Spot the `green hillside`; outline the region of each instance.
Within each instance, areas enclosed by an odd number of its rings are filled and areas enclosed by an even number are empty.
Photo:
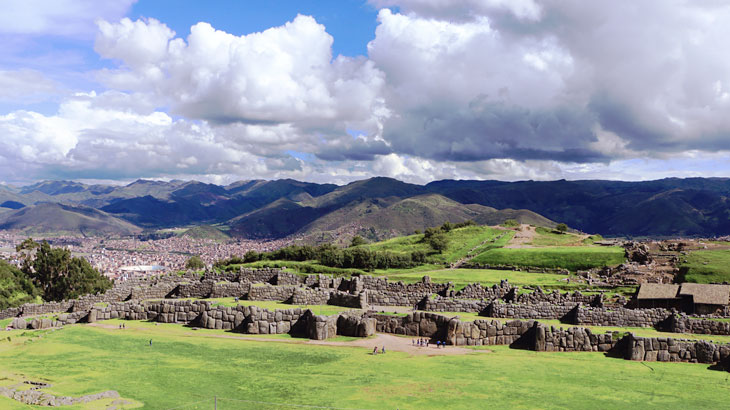
[[[455,262],[471,253],[476,254],[483,252],[489,249],[503,246],[514,236],[514,231],[500,229],[487,226],[473,225],[455,229],[445,233],[448,242],[447,249],[440,254],[434,252],[424,239],[424,234],[418,234],[394,238],[392,239],[361,246],[374,251],[386,251],[400,253],[409,253],[415,251],[423,251],[431,254],[430,259],[432,263],[444,262],[449,263]]]

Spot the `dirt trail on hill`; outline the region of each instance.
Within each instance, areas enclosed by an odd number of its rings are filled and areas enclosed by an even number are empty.
[[[487,239],[482,242],[471,249],[469,251],[466,256],[451,264],[449,269],[457,269],[478,255],[479,254],[472,253],[477,249],[492,241],[496,241],[496,237],[495,239]],[[498,227],[496,227],[504,232],[500,235],[505,235],[508,231]]]
[[[521,224],[521,230],[517,230],[515,235],[510,241],[504,248],[528,248],[533,246],[528,244],[532,242],[537,234],[536,232],[536,228],[526,224]]]
[[[414,346],[413,341],[419,338],[414,337],[405,337],[379,333],[372,337],[366,338],[362,338],[351,341],[339,341],[300,339],[288,339],[266,338],[252,336],[227,334],[203,334],[192,331],[184,333],[184,336],[222,338],[250,341],[306,344],[332,346],[353,347],[360,347],[372,352],[373,347],[378,347],[379,356],[383,345],[387,352],[391,351],[404,352],[412,355],[427,356],[460,355],[474,353],[486,353],[491,352],[488,350],[475,350],[461,347],[449,346],[438,348],[432,343],[428,347]],[[110,325],[99,323],[92,323],[87,325],[88,326],[110,329],[115,329],[127,332],[132,332],[136,329],[129,328],[125,329],[119,329],[118,325]]]

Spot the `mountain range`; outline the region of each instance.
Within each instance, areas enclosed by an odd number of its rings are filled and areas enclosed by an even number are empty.
[[[425,185],[412,184],[385,177],[375,177],[341,186],[303,182],[289,179],[240,181],[224,186],[193,181],[161,181],[139,180],[125,186],[89,185],[71,181],[46,181],[22,187],[0,185],[0,229],[18,229],[30,232],[75,232],[83,234],[105,234],[128,235],[162,228],[213,224],[225,227],[230,235],[252,239],[279,238],[295,235],[317,241],[358,234],[374,239],[381,239],[441,224],[446,221],[458,222],[470,219],[480,223],[497,224],[509,218],[537,225],[552,226],[561,221],[578,230],[612,236],[717,236],[730,234],[730,178],[673,178],[643,182],[589,180],[583,181],[523,181],[517,182],[449,180],[436,181]]]

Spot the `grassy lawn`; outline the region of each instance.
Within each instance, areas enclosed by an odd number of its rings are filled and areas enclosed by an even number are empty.
[[[493,249],[483,253],[474,258],[472,262],[493,265],[506,265],[545,268],[563,268],[572,271],[597,267],[618,265],[624,262],[624,248],[616,247],[565,246],[563,247],[526,248],[507,248]]]
[[[536,235],[530,244],[534,246],[556,246],[579,245],[583,244],[582,237],[568,233],[559,233],[551,229],[540,227],[536,227]]]
[[[185,409],[208,409],[213,407],[213,396],[218,396],[218,409],[261,408],[288,408],[277,404],[383,409],[468,408],[631,408],[640,403],[642,408],[726,408],[730,389],[726,372],[708,370],[708,365],[673,363],[640,363],[605,357],[599,353],[543,353],[490,346],[491,353],[482,351],[460,356],[412,356],[396,352],[371,357],[367,348],[321,346],[302,343],[264,342],[213,337],[174,325],[138,327],[131,322],[134,326],[124,330],[79,325],[48,333],[33,341],[18,335],[10,342],[0,342],[0,372],[7,378],[22,374],[32,379],[45,379],[52,383],[51,393],[77,396],[107,390],[117,390],[123,398],[144,404],[145,408],[162,409],[188,405]],[[0,407],[11,409],[26,407],[0,396]]]
[[[680,258],[687,261],[680,264],[681,274],[680,280],[685,282],[700,283],[715,283],[730,282],[730,250],[701,250],[694,251]]]

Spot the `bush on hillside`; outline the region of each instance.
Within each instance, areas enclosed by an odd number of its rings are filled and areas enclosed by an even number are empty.
[[[357,235],[353,237],[350,244],[350,247],[354,247],[367,244],[367,240],[366,240],[362,237],[358,235]]]
[[[435,252],[441,253],[448,248],[448,239],[444,233],[440,232],[430,236],[427,240],[427,242]]]

